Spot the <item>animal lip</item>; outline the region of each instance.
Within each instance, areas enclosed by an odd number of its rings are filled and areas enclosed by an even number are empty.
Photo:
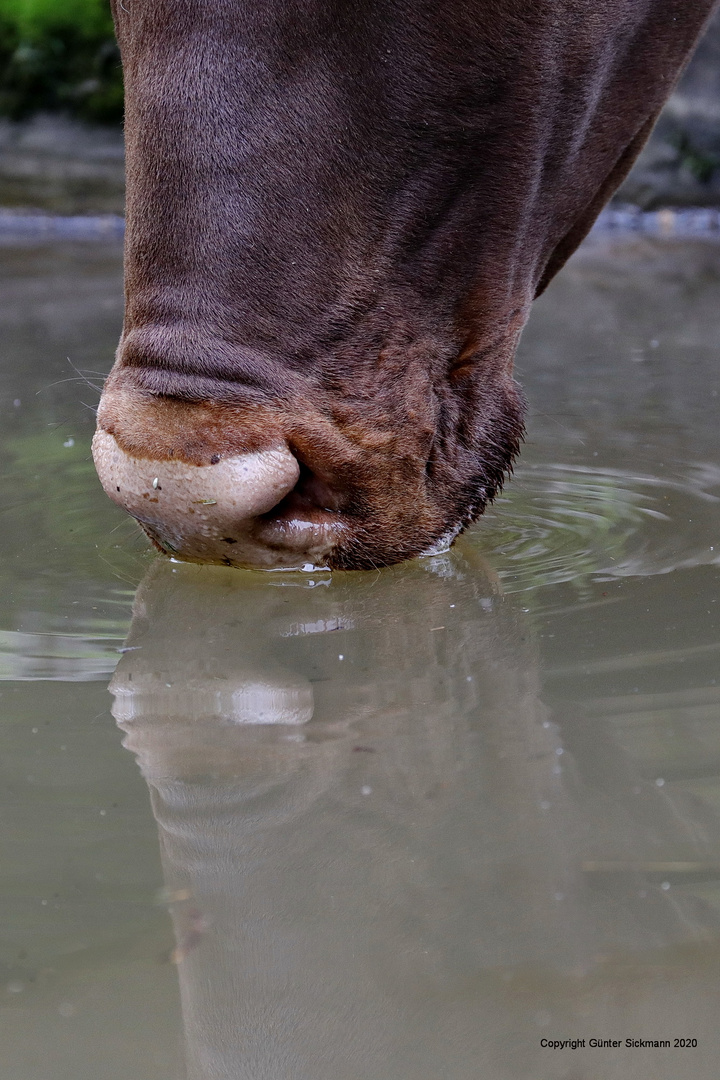
[[[340,512],[341,499],[336,490],[301,463],[299,479],[295,486],[279,503],[266,513],[259,516],[253,527],[253,536],[268,545],[302,552],[306,551],[321,552],[324,558],[330,548],[341,542],[345,529]]]
[[[272,547],[310,555],[309,561],[314,562],[325,558],[330,548],[338,543],[344,530],[340,522],[336,520],[318,520],[317,512],[312,516],[293,516],[289,514],[269,517],[259,520],[253,530],[253,535],[260,541]]]

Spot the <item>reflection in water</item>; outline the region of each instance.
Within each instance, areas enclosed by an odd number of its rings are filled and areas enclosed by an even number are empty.
[[[718,987],[711,960],[717,953],[720,919],[700,890],[676,885],[719,876],[720,838],[715,812],[679,795],[670,800],[653,779],[643,777],[618,743],[593,731],[603,767],[581,771],[541,699],[536,649],[526,616],[504,598],[490,575],[466,562],[471,550],[370,575],[265,575],[157,562],[137,593],[130,637],[111,685],[117,719],[149,785],[173,916],[190,1080],[408,1080],[591,1077],[714,1078]],[[706,1049],[678,1062],[678,1050],[548,1051],[541,1038],[667,1038],[698,1037]],[[582,723],[574,734],[581,751]]]
[[[106,684],[126,635],[132,596],[152,557],[133,523],[105,498],[88,455],[98,391],[101,371],[110,366],[122,319],[122,250],[112,242],[4,245],[0,275],[0,598],[0,889],[0,1074],[3,1080],[176,1080],[176,976],[182,984],[192,1080],[221,1076],[352,1080],[716,1080],[720,1046],[716,912],[720,910],[719,449],[720,245],[706,241],[678,244],[627,237],[617,244],[586,243],[535,306],[521,343],[518,372],[531,405],[527,440],[512,484],[451,557],[376,575],[308,579],[206,573],[185,567],[159,569],[137,598],[132,639],[117,676],[117,709],[154,794],[178,939],[172,968],[170,926],[153,902],[159,883],[156,826],[143,801],[144,782],[106,717]],[[546,1051],[539,1039],[573,1037],[698,1037],[698,1049]],[[481,568],[465,564],[484,551],[510,600],[500,600]]]

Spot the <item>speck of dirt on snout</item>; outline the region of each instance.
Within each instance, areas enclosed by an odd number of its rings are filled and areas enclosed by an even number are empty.
[[[210,464],[215,464],[219,463],[220,459],[220,455],[218,454],[213,454],[210,459]]]

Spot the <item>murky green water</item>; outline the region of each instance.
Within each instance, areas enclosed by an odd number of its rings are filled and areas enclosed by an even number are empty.
[[[104,245],[5,247],[0,253],[0,507],[0,876],[0,1074],[4,1080],[687,1080],[716,1080],[720,1053],[720,438],[720,248],[635,242],[581,253],[538,305],[522,345],[519,371],[533,406],[528,443],[508,494],[453,553],[375,574],[262,575],[156,561],[135,528],[101,494],[88,457],[97,393],[90,384],[109,367],[121,317],[120,250]],[[541,1040],[621,1040],[620,1047],[548,1049]],[[670,1047],[625,1047],[624,1039],[670,1040]]]

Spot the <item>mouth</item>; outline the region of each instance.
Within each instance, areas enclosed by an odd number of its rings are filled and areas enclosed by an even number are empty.
[[[244,529],[220,530],[234,534],[219,536],[211,533],[188,535],[169,531],[164,523],[138,518],[138,522],[155,547],[164,554],[183,561],[220,564],[246,569],[264,569],[306,570],[325,567],[331,550],[341,541],[342,528],[336,522],[323,524],[296,518],[259,519],[252,523],[244,523]]]
[[[92,446],[98,475],[108,496],[139,522],[156,549],[179,560],[264,570],[329,568],[345,570],[375,569],[448,548],[461,530],[473,521],[501,488],[522,437],[522,411],[520,397],[507,392],[489,426],[490,433],[469,452],[455,453],[452,440],[429,461],[382,445],[334,458],[330,447],[281,432],[268,421],[266,439],[259,447],[238,450],[220,439],[228,420],[207,410],[172,413],[173,427],[165,442],[150,438],[167,417],[159,405],[142,420],[150,435],[144,441],[125,436],[123,409],[134,417],[135,402],[100,421]]]
[[[340,519],[338,512],[314,505],[296,491],[292,491],[273,511],[258,518],[252,528],[252,534],[257,540],[271,548],[313,555],[305,561],[313,562],[318,557],[326,557],[330,550],[343,540],[348,528]]]

